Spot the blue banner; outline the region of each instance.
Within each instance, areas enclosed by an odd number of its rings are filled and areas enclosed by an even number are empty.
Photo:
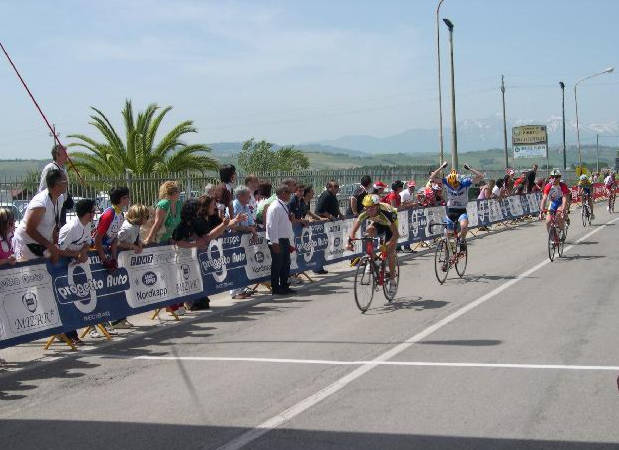
[[[222,238],[212,241],[203,249],[184,249],[169,245],[158,245],[145,248],[141,254],[130,251],[119,252],[117,271],[110,273],[102,266],[96,253],[91,253],[88,262],[79,265],[66,259],[56,264],[41,260],[4,267],[0,270],[0,348],[6,347],[98,323],[118,319],[154,309],[197,299],[223,291],[252,285],[270,279],[271,256],[263,232],[254,239],[251,234],[228,233]],[[312,223],[295,229],[295,251],[291,256],[291,273],[306,271],[352,258],[362,253],[361,243],[356,241],[354,251],[346,250],[347,240],[355,218],[349,217],[342,220]],[[471,229],[539,212],[539,193],[508,197],[501,200],[478,200],[467,205]],[[445,212],[443,207],[405,209],[398,212],[399,242],[404,245],[431,239],[442,233],[439,226],[430,231],[430,224],[442,223]]]

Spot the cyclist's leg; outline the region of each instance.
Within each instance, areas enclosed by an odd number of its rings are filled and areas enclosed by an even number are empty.
[[[387,248],[387,260],[389,268],[389,275],[391,279],[395,279],[396,275],[396,264],[397,252],[396,254],[397,241],[392,241],[393,234],[389,228],[383,225],[377,225],[377,230],[380,234],[384,236]]]
[[[458,220],[460,225],[460,235],[461,241],[464,241],[466,237],[468,231],[468,227],[469,223],[468,216],[465,212],[459,216]]]

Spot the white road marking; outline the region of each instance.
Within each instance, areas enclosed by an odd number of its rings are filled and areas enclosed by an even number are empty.
[[[414,366],[447,367],[494,368],[537,369],[570,370],[599,371],[619,371],[619,366],[579,365],[535,364],[495,363],[469,363],[447,362],[403,361],[352,361],[330,360],[314,360],[270,358],[234,357],[201,357],[197,356],[189,357],[145,356],[139,356],[132,359],[175,361],[173,360],[190,361],[225,362],[250,362],[284,364],[327,365],[350,365],[361,366],[371,364],[377,366]]]
[[[385,352],[310,396],[237,437],[219,448],[219,450],[237,450],[266,434],[271,430],[280,426],[337,392],[379,365],[379,363],[387,361],[451,322],[496,296],[505,290],[534,273],[551,262],[548,258],[533,267],[452,313],[431,326],[416,334],[402,343]],[[619,219],[615,218],[578,239],[575,244],[580,243]],[[570,251],[573,245],[564,248],[564,252]]]

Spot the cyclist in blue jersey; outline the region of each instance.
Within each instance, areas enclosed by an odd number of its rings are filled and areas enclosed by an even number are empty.
[[[464,176],[460,174],[453,168],[447,177],[442,177],[442,182],[445,187],[446,195],[446,221],[449,230],[454,230],[457,221],[460,226],[461,249],[466,251],[466,243],[465,239],[468,231],[468,217],[467,213],[468,193],[471,186],[480,182],[484,177],[482,173],[465,164],[463,167],[473,173],[473,178]],[[445,162],[430,175],[430,179],[435,177],[447,166],[447,162]]]

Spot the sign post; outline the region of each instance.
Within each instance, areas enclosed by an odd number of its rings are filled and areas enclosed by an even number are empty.
[[[514,159],[525,158],[546,158],[547,171],[549,171],[549,163],[548,144],[547,129],[545,125],[527,125],[512,128],[512,143],[514,155]]]

